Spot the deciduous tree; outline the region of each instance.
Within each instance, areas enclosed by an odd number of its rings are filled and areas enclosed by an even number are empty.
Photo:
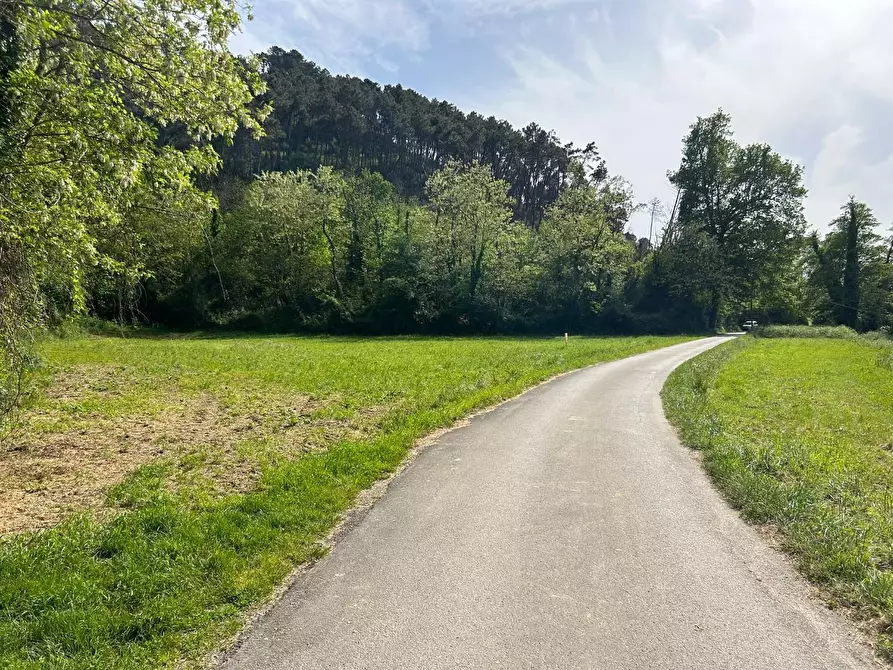
[[[215,137],[231,138],[239,125],[258,132],[265,110],[247,106],[264,87],[254,66],[232,58],[226,43],[241,21],[234,0],[85,0],[74,3],[57,0],[0,0],[0,70],[3,74],[0,106],[5,112],[0,133],[0,328],[7,357],[21,337],[40,322],[46,304],[42,286],[52,285],[56,302],[65,309],[79,309],[85,302],[82,280],[87,268],[102,259],[95,241],[102,227],[119,225],[151,192],[154,198],[180,199],[182,192],[192,189],[195,176],[211,174],[218,166],[218,157],[209,141]],[[205,198],[205,209],[210,211],[211,198]]]
[[[802,202],[807,192],[802,184],[802,168],[783,158],[765,144],[739,145],[733,139],[730,116],[720,111],[711,116],[697,120],[684,140],[682,161],[679,169],[669,175],[671,183],[680,190],[679,212],[674,235],[693,239],[692,232],[702,232],[714,253],[718,271],[711,274],[712,278],[692,299],[699,301],[707,300],[709,328],[717,327],[723,314],[732,309],[741,309],[775,284],[793,262],[805,228]]]

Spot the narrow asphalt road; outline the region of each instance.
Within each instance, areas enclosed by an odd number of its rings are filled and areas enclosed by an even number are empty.
[[[663,415],[659,393],[668,374],[681,362],[723,341],[714,337],[575,372],[538,388],[443,436],[395,479],[385,497],[259,622],[224,666],[226,670],[361,668],[516,668],[813,670],[873,667],[873,661],[840,620],[809,596],[809,586],[720,499],[690,451],[681,446]]]

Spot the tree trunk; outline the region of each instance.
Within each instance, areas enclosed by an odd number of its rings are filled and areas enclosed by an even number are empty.
[[[323,226],[323,232],[328,244],[330,252],[330,269],[336,294],[339,300],[343,300],[344,296],[343,290],[340,281],[338,277],[336,260],[337,250],[334,241],[329,232],[327,224],[324,221]]]
[[[483,244],[478,253],[473,258],[473,262],[471,270],[469,289],[469,297],[471,302],[473,302],[476,292],[476,290],[482,276],[482,266],[484,251]]]
[[[721,297],[718,292],[714,292],[711,302],[710,310],[708,320],[708,328],[711,332],[717,330],[719,317],[721,308]]]
[[[850,201],[849,206],[849,220],[847,224],[847,234],[846,261],[843,282],[843,291],[840,322],[844,325],[855,329],[858,323],[860,296],[860,289],[859,285],[860,277],[859,251],[858,246],[859,229],[855,201]]]

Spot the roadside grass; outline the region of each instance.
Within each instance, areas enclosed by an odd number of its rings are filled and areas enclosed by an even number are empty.
[[[22,501],[33,495],[51,501],[59,487],[84,492],[67,501],[78,512],[65,514],[65,503],[47,517],[65,520],[42,530],[13,533],[0,540],[0,668],[125,668],[198,667],[243,625],[248,611],[266,600],[296,566],[325,552],[321,542],[361,491],[396,468],[417,439],[480,408],[497,403],[557,373],[694,339],[682,337],[596,338],[532,339],[253,337],[120,339],[92,337],[44,342],[43,352],[49,371],[44,398],[26,414],[11,446],[0,445],[0,499]],[[40,482],[29,481],[34,466],[46,471]],[[25,514],[23,527],[47,525]],[[96,484],[110,467],[119,474]]]
[[[751,521],[769,527],[782,548],[793,554],[802,573],[821,586],[830,606],[845,606],[875,630],[879,655],[893,660],[893,372],[889,366],[891,345],[848,336],[838,339],[765,339],[745,337],[719,347],[684,364],[672,374],[663,392],[665,410],[686,444],[703,451],[705,466],[729,501]]]
[[[797,338],[820,339],[841,339],[856,340],[861,336],[854,330],[845,326],[818,326],[796,325],[768,325],[756,329],[752,334],[759,338]]]

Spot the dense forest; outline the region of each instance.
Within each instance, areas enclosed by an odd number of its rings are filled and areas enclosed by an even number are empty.
[[[520,129],[402,88],[331,74],[297,54],[276,48],[249,60],[229,54],[226,41],[240,20],[234,4],[191,0],[36,5],[3,0],[0,7],[0,327],[6,407],[16,403],[35,334],[83,314],[124,322],[174,327],[377,333],[515,333],[700,331],[738,327],[744,318],[783,323],[843,323],[862,330],[890,327],[893,319],[893,244],[867,204],[852,198],[824,236],[807,233],[829,222],[804,220],[803,170],[764,144],[741,145],[735,141],[730,118],[721,111],[696,120],[682,141],[680,164],[668,175],[679,196],[675,203],[650,203],[655,235],[639,240],[628,232],[629,219],[639,207],[628,182],[609,172],[594,143],[578,148],[534,124]]]
[[[472,113],[466,115],[448,102],[429,99],[399,85],[382,87],[372,81],[331,75],[295,51],[287,52],[275,47],[263,56],[262,72],[269,91],[259,100],[273,106],[261,139],[248,132],[239,132],[231,146],[219,145],[223,161],[221,174],[248,180],[265,172],[283,172],[328,166],[348,173],[377,172],[393,185],[400,197],[423,200],[428,178],[450,160],[486,163],[495,178],[507,182],[514,216],[536,230],[548,206],[555,202],[576,168],[583,165],[600,180],[606,176],[604,162],[600,160],[593,142],[581,149],[560,143],[556,136],[533,123],[519,131],[506,122]]]

